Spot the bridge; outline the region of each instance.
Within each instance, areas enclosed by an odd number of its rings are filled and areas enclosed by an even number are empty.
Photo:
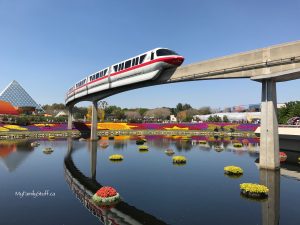
[[[92,115],[91,140],[97,140],[97,102],[107,97],[123,92],[144,87],[179,82],[194,81],[216,79],[248,78],[255,81],[261,82],[262,86],[261,105],[261,127],[260,144],[261,148],[260,153],[260,167],[268,169],[279,169],[280,165],[279,156],[279,149],[278,126],[276,113],[277,109],[277,105],[276,82],[281,82],[300,78],[300,40],[246,52],[231,55],[209,60],[187,65],[173,69],[165,70],[157,79],[149,81],[137,83],[106,90],[77,98],[67,104],[69,110],[68,129],[72,129],[72,109],[75,104],[82,101],[92,101]]]

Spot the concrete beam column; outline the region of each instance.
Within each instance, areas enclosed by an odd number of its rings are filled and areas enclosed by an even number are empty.
[[[94,140],[98,140],[97,131],[97,101],[93,101],[92,104],[92,116],[91,120],[92,118],[91,125],[91,135],[90,139],[93,141]]]
[[[276,82],[270,79],[266,80],[262,80],[262,90],[261,113],[261,122],[260,145],[260,168],[275,170],[280,168],[279,147],[278,125],[277,118],[277,105],[276,86]]]
[[[73,108],[71,105],[68,109],[68,125],[67,129],[70,130],[72,130],[72,126],[73,112]]]
[[[95,180],[96,178],[96,173],[97,157],[97,142],[95,141],[91,141],[90,144],[90,166],[91,174],[91,178]]]

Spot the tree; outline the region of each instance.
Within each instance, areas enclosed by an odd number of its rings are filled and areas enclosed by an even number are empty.
[[[204,106],[206,107],[202,107],[198,110],[198,114],[200,115],[204,115],[211,114],[211,110],[210,107]]]
[[[149,110],[145,113],[145,117],[157,119],[167,119],[168,116],[170,116],[170,109],[166,108],[157,108]]]
[[[176,109],[177,113],[183,110],[183,106],[182,103],[179,103],[176,105]]]
[[[140,120],[142,118],[139,112],[137,111],[126,111],[125,114],[126,118],[130,121],[128,122],[138,122],[138,120]]]
[[[223,117],[223,122],[229,122],[229,120],[227,116],[225,114]]]
[[[278,109],[278,122],[281,124],[286,124],[289,119],[293,117],[299,117],[300,115],[300,101],[292,101],[284,104],[286,105]]]

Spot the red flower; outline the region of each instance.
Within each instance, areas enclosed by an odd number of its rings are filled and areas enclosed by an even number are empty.
[[[99,189],[99,190],[95,193],[99,196],[103,198],[112,197],[116,195],[117,195],[117,191],[114,188],[106,186],[107,187],[103,187]]]

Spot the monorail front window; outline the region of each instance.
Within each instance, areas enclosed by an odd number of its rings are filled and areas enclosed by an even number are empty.
[[[157,56],[161,56],[172,55],[179,55],[175,52],[167,49],[158,49],[156,52]]]

